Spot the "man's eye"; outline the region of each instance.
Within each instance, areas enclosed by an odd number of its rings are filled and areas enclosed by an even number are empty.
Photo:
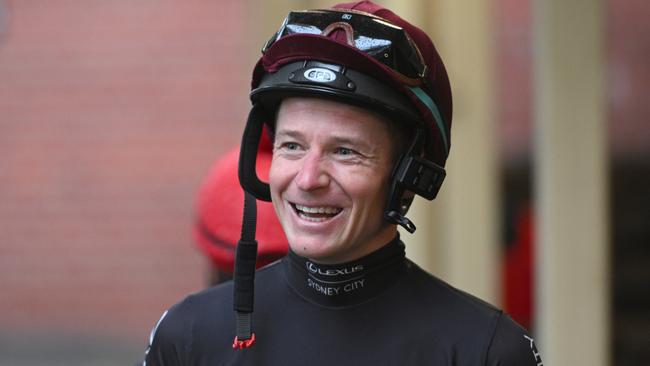
[[[292,151],[300,149],[300,145],[294,142],[283,142],[276,145],[278,150]]]
[[[335,152],[339,155],[341,155],[346,156],[355,154],[355,151],[349,148],[341,147],[340,147],[335,150]]]

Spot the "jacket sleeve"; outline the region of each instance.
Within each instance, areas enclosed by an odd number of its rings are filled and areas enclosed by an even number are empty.
[[[499,319],[488,351],[486,366],[543,366],[540,354],[537,349],[533,338],[528,334],[526,330],[511,319],[508,315],[502,314]]]
[[[145,359],[142,366],[175,366],[190,365],[187,361],[191,350],[192,340],[191,326],[192,322],[187,316],[191,315],[183,311],[183,303],[179,303],[164,313],[151,332],[149,339],[149,344],[145,352]]]

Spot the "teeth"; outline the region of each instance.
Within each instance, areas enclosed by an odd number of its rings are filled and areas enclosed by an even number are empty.
[[[342,210],[341,208],[331,207],[311,207],[295,204],[296,209],[305,213],[314,214],[337,214]]]
[[[322,217],[312,217],[308,216],[303,213],[301,213],[299,214],[302,219],[313,222],[322,222],[326,220],[326,218]]]

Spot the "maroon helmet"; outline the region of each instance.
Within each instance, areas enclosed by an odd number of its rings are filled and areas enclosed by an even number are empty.
[[[254,69],[251,96],[253,105],[244,134],[240,162],[240,180],[245,190],[257,198],[266,201],[270,200],[269,186],[255,175],[254,164],[256,141],[264,125],[273,128],[275,112],[284,98],[295,96],[311,96],[330,99],[367,108],[384,114],[408,135],[408,147],[395,167],[384,217],[389,221],[403,226],[412,233],[416,227],[405,217],[414,193],[431,200],[435,198],[445,176],[444,165],[449,154],[452,110],[451,89],[445,68],[431,40],[423,31],[402,19],[391,11],[369,1],[335,5],[330,9],[290,12],[280,28],[262,49],[263,54]]]

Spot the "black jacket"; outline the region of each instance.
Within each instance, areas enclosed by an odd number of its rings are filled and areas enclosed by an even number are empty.
[[[543,365],[532,340],[526,331],[501,311],[484,302],[453,287],[424,271],[405,257],[403,244],[397,239],[361,260],[337,266],[319,265],[291,253],[284,259],[260,270],[256,273],[254,324],[256,342],[252,348],[241,350],[232,349],[235,329],[235,317],[232,308],[232,281],[190,296],[167,311],[152,333],[150,345],[146,357],[146,366],[197,365],[445,365],[463,366],[478,365],[522,366]]]

